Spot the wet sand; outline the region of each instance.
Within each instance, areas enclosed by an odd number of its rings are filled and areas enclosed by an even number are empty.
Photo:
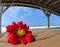
[[[26,45],[19,44],[17,45],[13,45],[7,42],[7,33],[2,37],[0,39],[0,47],[60,47],[60,29],[29,29],[31,30],[33,34],[36,39],[36,41],[31,43],[29,43]]]

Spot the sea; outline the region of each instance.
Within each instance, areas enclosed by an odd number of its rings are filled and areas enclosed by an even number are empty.
[[[33,29],[38,29],[41,28],[39,29],[44,28],[48,28],[48,26],[33,26],[32,28],[32,26],[28,28]],[[6,28],[7,27],[3,26],[1,28],[1,33],[2,33],[6,32]],[[60,30],[60,26],[50,26],[50,28],[59,28]]]

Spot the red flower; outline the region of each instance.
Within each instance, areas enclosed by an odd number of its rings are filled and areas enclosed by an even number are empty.
[[[9,34],[8,38],[8,42],[15,45],[19,43],[19,40],[17,36],[13,34]]]
[[[6,30],[8,33],[8,42],[15,45],[21,42],[22,44],[26,44],[31,42],[35,39],[34,38],[31,31],[29,31],[29,25],[28,27],[25,23],[24,25],[22,21],[17,23],[13,22],[12,23],[12,24],[7,26],[6,29]]]

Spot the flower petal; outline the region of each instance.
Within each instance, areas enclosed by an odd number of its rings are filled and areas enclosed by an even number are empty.
[[[26,42],[25,38],[21,38],[21,36],[19,39],[21,43],[25,45],[26,43]]]
[[[8,42],[15,45],[19,43],[18,37],[17,39],[16,36],[17,35],[9,34],[8,38]]]
[[[23,24],[22,20],[21,22],[18,22],[17,24],[18,28],[22,28]]]
[[[6,31],[10,33],[14,33],[12,25],[9,25],[6,27]]]

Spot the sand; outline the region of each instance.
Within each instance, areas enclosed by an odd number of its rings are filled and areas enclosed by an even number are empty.
[[[30,29],[33,33],[34,37],[35,35],[36,41],[35,42],[29,43],[26,45],[19,44],[17,45],[13,45],[7,42],[7,33],[2,37],[0,39],[0,47],[60,47],[60,29]]]

